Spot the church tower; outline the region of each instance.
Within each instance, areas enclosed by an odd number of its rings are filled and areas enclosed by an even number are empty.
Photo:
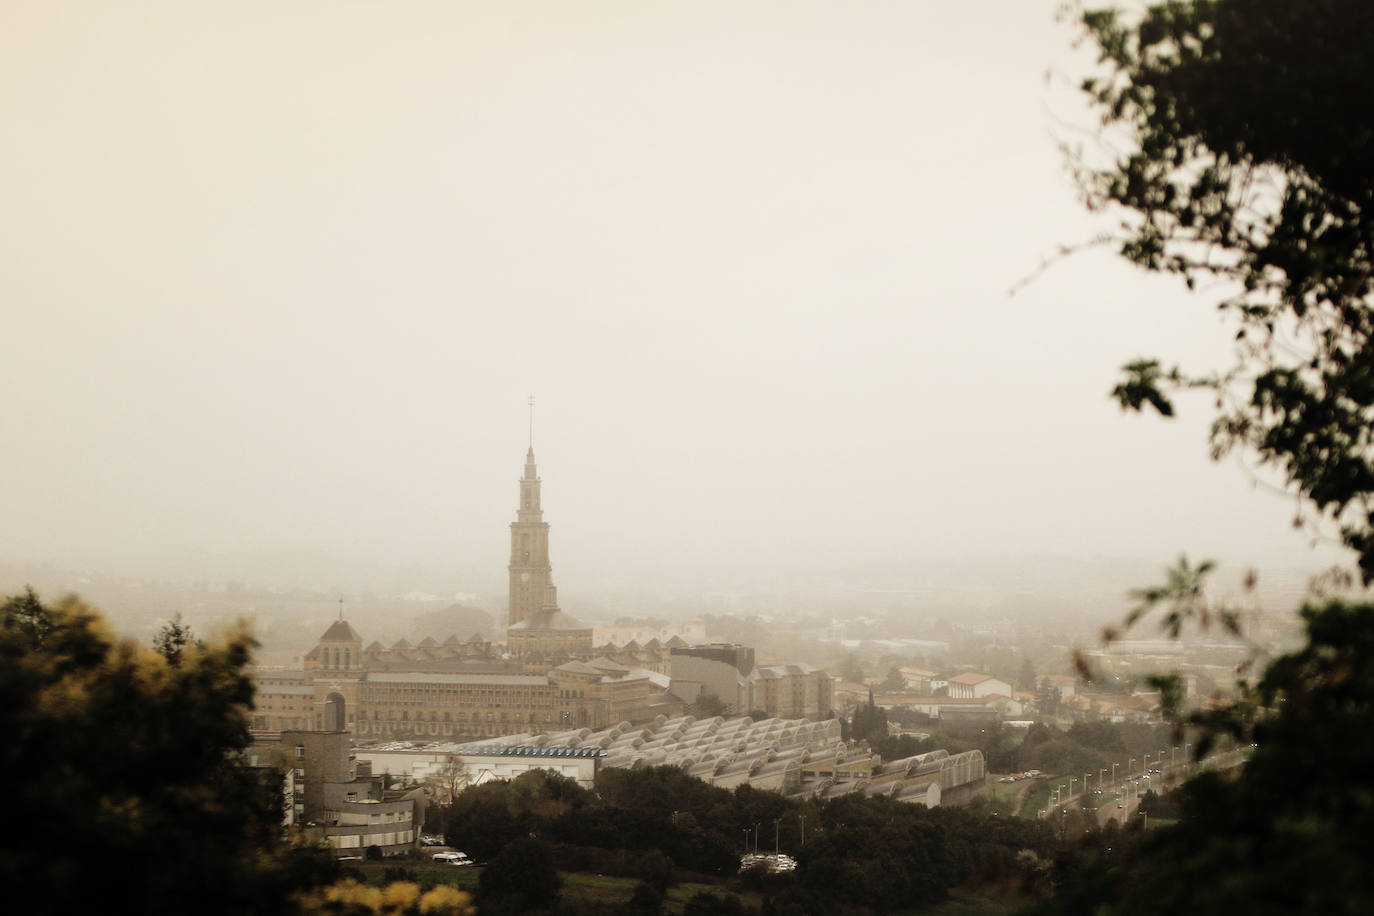
[[[523,476],[519,482],[519,501],[516,521],[511,524],[511,552],[509,566],[509,627],[538,615],[541,611],[557,609],[556,591],[552,581],[548,547],[549,524],[543,521],[540,500],[540,479],[537,474],[532,443],[527,453]]]

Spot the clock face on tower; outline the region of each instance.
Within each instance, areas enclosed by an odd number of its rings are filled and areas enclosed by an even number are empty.
[[[522,582],[528,582],[531,575],[527,572],[522,572],[520,577]]]

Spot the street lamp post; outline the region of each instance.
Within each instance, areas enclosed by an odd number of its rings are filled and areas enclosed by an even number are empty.
[[[1126,777],[1129,778],[1130,776],[1130,772],[1133,766],[1134,759],[1133,757],[1128,759],[1128,765],[1126,771]]]
[[[1112,778],[1112,785],[1114,789],[1117,785],[1116,776],[1116,769],[1118,764],[1114,762],[1111,764]]]
[[[804,841],[805,833],[804,835],[805,815],[799,815],[800,827],[800,844],[804,845],[805,839]]]

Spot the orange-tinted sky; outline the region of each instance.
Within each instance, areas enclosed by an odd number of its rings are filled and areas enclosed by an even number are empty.
[[[1122,416],[1106,397],[1121,363],[1144,353],[1204,366],[1225,362],[1228,334],[1208,300],[1089,251],[1054,268],[1013,297],[1007,291],[1063,243],[1081,242],[1100,228],[1082,210],[1057,146],[1092,139],[1072,85],[1088,62],[1053,16],[1058,0],[850,2],[431,2],[10,2],[0,8],[0,311],[6,346],[0,364],[0,554],[157,575],[362,585],[408,570],[418,588],[446,568],[483,569],[501,582],[526,438],[525,397],[538,397],[535,436],[559,582],[655,581],[656,577],[990,556],[1217,556],[1237,562],[1305,562],[1308,538],[1288,531],[1291,503],[1251,488],[1240,468],[1206,461],[1207,402],[1172,423]]]

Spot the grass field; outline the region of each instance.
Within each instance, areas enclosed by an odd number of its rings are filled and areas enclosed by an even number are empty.
[[[996,781],[997,777],[990,777],[984,788],[984,795],[991,804],[991,809],[999,814],[1006,815],[1013,815],[1017,814],[1027,783],[1022,781],[1011,783],[1001,783]]]
[[[1018,893],[1006,894],[1001,893],[955,889],[950,892],[949,899],[937,906],[919,911],[926,916],[1010,916],[1020,911],[1034,899]]]

